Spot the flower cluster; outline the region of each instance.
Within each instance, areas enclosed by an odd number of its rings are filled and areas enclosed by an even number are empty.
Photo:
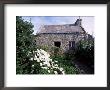
[[[33,60],[39,63],[40,67],[43,69],[47,70],[49,74],[50,73],[51,75],[51,73],[56,74],[65,74],[64,69],[60,67],[59,67],[57,63],[59,62],[57,61],[53,61],[50,57],[49,53],[48,53],[45,51],[41,49],[36,49],[38,50],[34,52],[34,57],[29,59],[32,60],[33,62]],[[31,66],[34,67],[34,65]]]

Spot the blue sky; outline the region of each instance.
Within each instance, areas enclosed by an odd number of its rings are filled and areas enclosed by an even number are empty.
[[[71,24],[75,22],[79,17],[77,16],[23,16],[23,19],[26,21],[30,21],[31,19],[31,21],[34,26],[33,30],[34,28],[34,34],[38,33],[36,32],[39,31],[40,27],[42,27],[42,25],[52,25],[67,24]],[[80,17],[82,20],[82,27],[84,28],[86,32],[92,35],[94,35],[94,17],[92,16],[80,16]]]

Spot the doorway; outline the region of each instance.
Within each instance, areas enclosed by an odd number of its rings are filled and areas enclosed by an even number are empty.
[[[62,42],[57,41],[55,43],[54,41],[54,46],[59,47],[60,49],[61,43]]]

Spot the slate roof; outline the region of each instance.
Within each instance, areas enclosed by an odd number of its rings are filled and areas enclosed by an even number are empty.
[[[73,24],[74,25],[70,24],[66,24],[64,25],[44,25],[39,32],[40,33],[68,33],[81,32],[85,32],[83,28],[81,26],[77,26]]]

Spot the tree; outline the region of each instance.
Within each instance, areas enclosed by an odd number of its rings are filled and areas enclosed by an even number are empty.
[[[29,54],[31,51],[32,53],[35,47],[33,40],[34,40],[33,29],[34,26],[33,26],[31,22],[24,21],[22,18],[22,17],[17,16],[16,19],[16,73],[19,74],[27,74],[31,72],[31,63],[29,59],[30,58]]]

